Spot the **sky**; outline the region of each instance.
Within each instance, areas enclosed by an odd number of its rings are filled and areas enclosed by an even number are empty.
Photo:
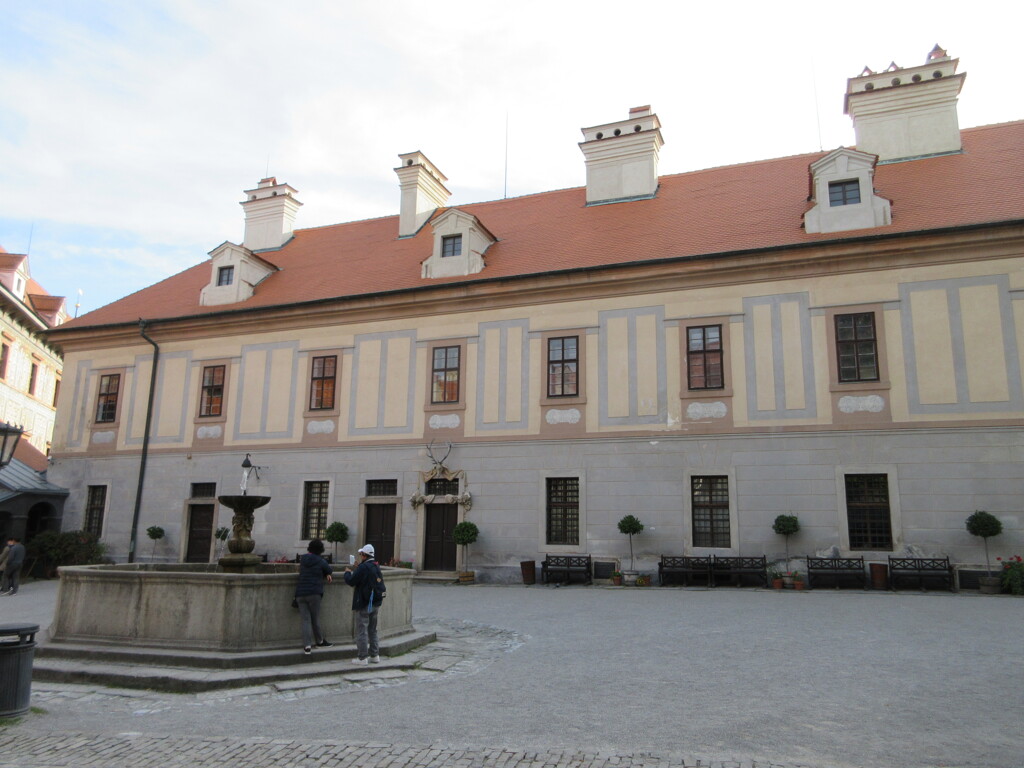
[[[968,76],[958,104],[961,128],[1022,119],[1018,27],[993,1],[868,4],[789,2],[646,2],[470,1],[239,0],[0,0],[0,244],[11,253],[29,253],[31,274],[50,294],[67,296],[69,314],[84,314],[197,264],[223,241],[241,242],[243,193],[269,174],[299,190],[297,229],[398,214],[397,154],[420,149],[447,176],[452,206],[584,185],[580,128],[625,119],[630,107],[650,104],[662,122],[661,175],[854,145],[852,125],[842,109],[847,79],[869,68],[921,65],[936,42],[948,50]]]

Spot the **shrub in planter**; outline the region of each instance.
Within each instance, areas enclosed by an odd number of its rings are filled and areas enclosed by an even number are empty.
[[[477,541],[479,534],[479,528],[473,523],[468,521],[464,521],[457,524],[453,530],[453,539],[456,544],[464,547],[463,554],[463,570],[468,572],[468,545]]]
[[[799,532],[800,528],[799,520],[796,515],[780,515],[775,518],[772,526],[774,533],[785,536],[785,543],[786,561],[787,567],[789,562],[789,549],[788,544],[790,536]]]
[[[338,559],[338,553],[337,544],[346,542],[349,537],[349,529],[343,522],[335,521],[328,526],[324,533],[324,540],[333,544],[335,563]]]
[[[618,522],[618,529],[621,533],[629,536],[630,554],[631,563],[630,570],[634,570],[634,559],[632,541],[633,536],[642,532],[645,526],[634,515],[627,515]]]
[[[164,538],[165,532],[163,528],[159,526],[149,526],[146,531],[147,535],[153,542],[153,549],[151,559],[155,559],[155,553],[158,541]]]
[[[992,577],[987,539],[999,535],[1002,531],[1002,522],[989,512],[980,510],[975,512],[966,519],[965,524],[967,531],[971,534],[982,538],[985,546],[987,576]]]

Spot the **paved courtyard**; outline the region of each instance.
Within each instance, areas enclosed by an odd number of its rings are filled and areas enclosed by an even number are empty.
[[[0,766],[22,768],[46,766],[318,766],[561,768],[708,766],[733,768],[809,766],[815,768],[960,766],[964,768],[1019,768],[1024,765],[1024,657],[1019,646],[1024,624],[1024,600],[971,594],[832,591],[781,593],[752,589],[639,589],[416,585],[413,603],[417,626],[438,631],[433,667],[400,676],[353,674],[306,686],[262,687],[198,695],[175,695],[42,683],[34,684],[32,706],[42,709],[0,729]],[[16,598],[0,597],[0,623],[31,619],[47,625],[56,589],[52,583],[27,584]]]

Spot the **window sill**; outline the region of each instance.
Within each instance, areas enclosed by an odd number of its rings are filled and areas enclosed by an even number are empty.
[[[563,406],[582,405],[586,404],[587,400],[586,396],[576,396],[554,397],[549,396],[541,399],[540,406]]]
[[[891,382],[887,381],[853,381],[849,382],[834,382],[830,384],[830,392],[836,392],[867,391],[882,391],[891,389]]]
[[[720,398],[733,397],[734,393],[732,387],[726,387],[719,389],[712,389],[694,390],[688,389],[681,393],[680,400],[702,400]]]
[[[424,406],[424,411],[432,412],[447,411],[464,411],[466,407],[465,403],[461,401],[448,403],[426,403]]]
[[[225,415],[213,416],[196,416],[194,419],[194,423],[199,424],[208,424],[225,423],[227,419],[226,413]]]
[[[340,409],[336,407],[328,409],[308,409],[303,412],[303,418],[307,419],[330,418],[336,418],[340,417]]]

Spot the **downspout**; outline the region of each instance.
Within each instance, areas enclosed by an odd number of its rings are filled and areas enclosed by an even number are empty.
[[[153,346],[154,350],[144,432],[137,487],[131,529],[128,558],[129,563],[134,562],[141,505],[145,474],[147,464],[151,424],[153,411],[157,372],[160,350],[156,342],[146,334],[147,322],[140,318],[139,323],[141,337]]]

